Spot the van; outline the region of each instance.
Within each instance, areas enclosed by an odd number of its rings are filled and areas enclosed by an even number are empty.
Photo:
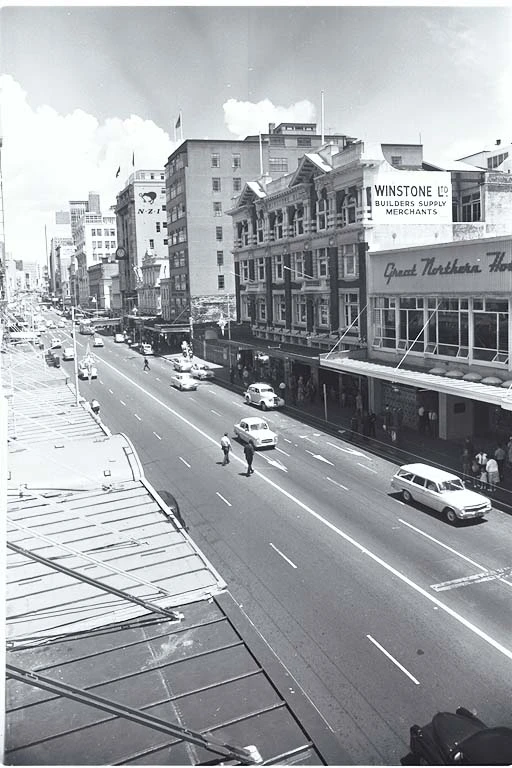
[[[492,508],[490,500],[480,494],[465,488],[464,482],[454,474],[421,463],[402,465],[391,479],[391,487],[400,492],[404,501],[408,503],[414,500],[444,515],[449,523],[455,523],[458,519],[462,520],[482,517],[490,512]]]

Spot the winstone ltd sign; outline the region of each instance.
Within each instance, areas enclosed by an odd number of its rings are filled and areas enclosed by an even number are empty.
[[[379,173],[371,185],[372,219],[374,223],[408,223],[412,224],[433,223],[437,224],[452,223],[452,191],[450,174],[446,172],[410,171],[400,171],[395,173]]]

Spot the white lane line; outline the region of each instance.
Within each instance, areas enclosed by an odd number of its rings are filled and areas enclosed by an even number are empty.
[[[510,582],[506,581],[504,577],[509,576],[512,569],[512,565],[500,568],[491,571],[485,570],[482,572],[436,584],[430,585],[433,590],[437,592],[449,590],[456,588],[482,583],[494,580],[503,581],[507,586],[512,586]]]
[[[289,457],[291,455],[280,448],[276,446],[276,449],[274,450],[278,451],[283,454]]]
[[[156,377],[154,378],[158,381],[162,380],[158,377]]]
[[[359,462],[356,463],[363,468],[364,468],[369,471],[377,474],[378,473],[377,470],[374,469],[363,464]]]
[[[180,456],[178,458],[189,468],[191,468],[191,466],[185,459]]]
[[[126,406],[126,403],[122,400],[120,400],[121,404],[124,406]]]
[[[327,476],[326,479],[330,482],[341,488],[346,491],[350,490],[347,487]]]
[[[341,451],[352,455],[359,456],[363,457],[368,460],[372,460],[362,452],[352,448],[348,447],[343,447],[339,445],[326,441],[328,445],[329,445]]]
[[[239,407],[245,407],[245,404],[238,401],[231,401],[231,403]]]
[[[294,568],[296,569],[298,567],[288,558],[271,542],[268,544],[290,565]]]
[[[317,446],[318,442],[311,439],[310,437],[306,436],[303,438]]]
[[[138,416],[138,414],[134,413],[135,418],[139,420],[140,421],[142,421],[141,417]]]
[[[399,522],[406,526],[443,548],[474,566],[482,570],[487,570],[484,566],[464,555],[425,532],[406,521],[400,518],[399,517]]]
[[[162,438],[155,432],[152,433],[158,438],[156,439],[162,440]]]
[[[108,389],[109,393],[112,394],[113,394],[113,391],[110,389]]]
[[[216,495],[230,507],[233,505],[218,492],[216,492]]]
[[[420,685],[419,681],[404,667],[385,649],[370,635],[368,633],[367,638],[388,658],[412,681],[417,685]]]
[[[321,436],[321,433],[314,433],[312,434],[316,437]]]
[[[285,442],[289,443],[290,445],[292,442],[292,441],[286,438],[283,438]]]
[[[270,478],[258,472],[259,478],[283,496],[288,499],[312,517],[389,573],[433,605],[448,615],[455,621],[477,636],[496,651],[512,661],[512,649],[508,648],[500,643],[484,631],[401,572],[322,516],[291,493],[280,486]],[[218,440],[210,435],[187,419],[180,413],[168,405],[128,376],[106,361],[102,362],[118,376],[124,379],[141,392],[171,414],[218,449]],[[234,453],[232,458],[245,466],[245,461]]]
[[[319,454],[315,454],[312,452],[306,449],[307,454],[308,453],[318,460],[328,464],[332,466],[334,466],[334,464],[324,457]]]
[[[220,417],[222,416],[222,415],[213,409],[210,409],[211,412]]]

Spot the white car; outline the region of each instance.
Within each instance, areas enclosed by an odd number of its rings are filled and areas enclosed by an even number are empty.
[[[239,423],[234,425],[234,431],[236,436],[242,441],[252,443],[255,449],[267,447],[275,448],[278,439],[277,434],[270,429],[268,424],[264,419],[257,417],[247,417],[242,419]]]
[[[53,349],[59,349],[62,347],[62,343],[60,339],[58,338],[52,338],[50,348]]]
[[[197,380],[192,377],[189,372],[183,372],[175,371],[170,377],[170,381],[171,385],[181,390],[196,390],[198,386]]]
[[[62,358],[65,361],[74,360],[75,354],[74,356],[74,351],[73,347],[67,347],[63,349]]]
[[[250,385],[244,395],[245,403],[259,406],[263,410],[281,407],[284,406],[284,400],[276,394],[270,385],[263,383],[255,383]]]
[[[59,320],[57,324],[57,327],[60,328],[64,328],[65,326],[66,325],[64,320]]]
[[[124,334],[122,333],[116,333],[114,336],[114,342],[117,343],[124,343],[125,339]]]
[[[190,359],[183,357],[179,358],[173,358],[172,361],[175,370],[182,372],[190,372],[193,366],[193,362]]]
[[[104,347],[104,343],[103,338],[99,336],[95,336],[93,342],[93,347]]]
[[[269,361],[269,355],[260,351],[256,351],[253,356],[255,361],[261,363],[268,363]]]
[[[80,363],[78,369],[78,377],[81,379],[95,379],[98,375],[96,366],[93,364],[88,364]]]
[[[142,343],[140,346],[140,351],[144,356],[153,355],[154,353],[151,344],[147,343]]]
[[[213,370],[209,366],[205,365],[200,365],[196,363],[192,365],[190,372],[193,377],[201,380],[212,379],[214,376]]]

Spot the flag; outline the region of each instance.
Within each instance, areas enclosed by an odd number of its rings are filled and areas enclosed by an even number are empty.
[[[116,173],[116,178],[118,178],[120,174],[121,169],[119,165],[117,172]]]
[[[175,130],[177,130],[181,125],[181,113],[180,113],[177,120],[175,124]]]
[[[132,152],[132,165],[134,168],[135,164],[135,159],[134,152]]]

